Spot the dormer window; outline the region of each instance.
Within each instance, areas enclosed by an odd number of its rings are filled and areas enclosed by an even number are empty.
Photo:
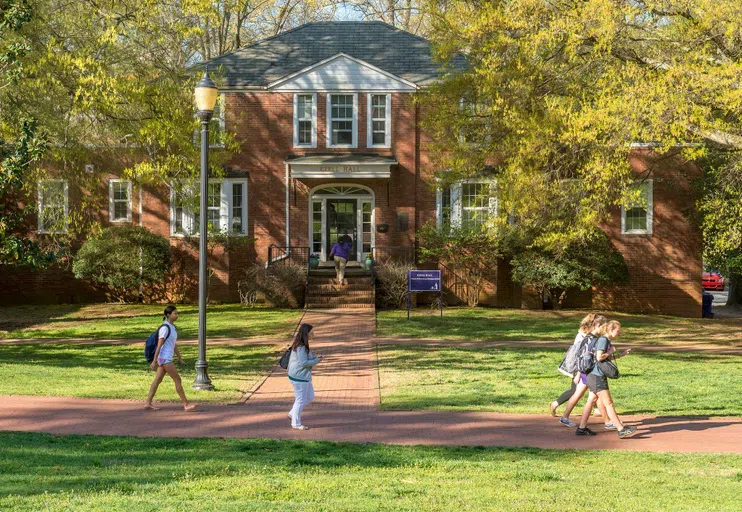
[[[357,148],[357,94],[328,94],[327,103],[327,147],[336,148]]]

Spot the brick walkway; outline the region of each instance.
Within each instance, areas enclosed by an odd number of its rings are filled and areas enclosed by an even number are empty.
[[[373,310],[308,311],[303,320],[317,328],[313,352],[326,356],[313,375],[317,399],[303,414],[304,423],[313,428],[302,432],[290,428],[287,413],[294,398],[285,371],[276,368],[255,392],[238,405],[203,404],[197,413],[184,413],[177,404],[163,404],[160,412],[145,412],[140,401],[79,399],[56,397],[0,396],[0,430],[47,432],[62,434],[136,435],[170,437],[216,437],[300,439],[354,442],[376,442],[400,444],[516,446],[563,449],[567,448],[657,451],[742,453],[742,418],[683,418],[623,417],[626,423],[638,427],[640,434],[629,440],[619,440],[614,432],[603,432],[599,419],[592,419],[592,425],[599,435],[592,438],[577,438],[573,430],[560,426],[556,420],[546,415],[531,415],[465,412],[409,411],[380,411],[378,375],[376,365]]]
[[[316,396],[314,402],[306,409],[373,411],[379,407],[379,389],[375,347],[372,336],[375,321],[373,313],[368,310],[337,309],[321,311],[313,310],[306,312],[302,321],[314,325],[315,341],[310,347],[316,356],[325,355],[323,361],[315,367],[312,378]],[[250,407],[289,410],[294,402],[293,390],[288,381],[286,371],[277,366],[255,393],[247,397],[246,404]]]

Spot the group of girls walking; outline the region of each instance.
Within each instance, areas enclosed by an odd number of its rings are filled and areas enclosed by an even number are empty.
[[[566,402],[565,410],[559,421],[562,425],[573,428],[577,427],[576,432],[577,436],[593,436],[597,434],[586,426],[595,406],[604,420],[604,430],[617,430],[619,438],[623,439],[633,436],[636,432],[636,427],[626,426],[621,422],[615,410],[609,387],[607,376],[599,363],[616,360],[629,354],[632,349],[627,349],[618,354],[612,343],[621,333],[621,324],[617,321],[610,321],[604,316],[590,313],[583,320],[573,343],[558,370],[572,379],[571,387],[549,405],[552,416],[556,416],[556,409]],[[589,389],[589,394],[583,410],[579,425],[570,420],[570,414],[579,401]],[[578,360],[586,356],[594,362],[589,371],[579,372]]]
[[[167,373],[172,379],[177,392],[182,402],[185,411],[195,410],[197,406],[189,402],[185,394],[180,376],[173,360],[177,355],[180,366],[185,365],[177,345],[178,333],[174,324],[178,318],[178,312],[175,306],[170,305],[165,308],[163,322],[157,333],[157,346],[150,368],[156,372],[145,405],[146,410],[160,410],[152,404],[157,389]],[[322,357],[316,357],[310,350],[309,343],[313,338],[312,325],[301,323],[291,349],[288,367],[288,377],[294,389],[295,400],[289,415],[291,419],[291,424],[294,429],[305,430],[309,427],[302,425],[301,414],[304,408],[313,400],[315,395],[312,383],[312,368],[321,361]]]

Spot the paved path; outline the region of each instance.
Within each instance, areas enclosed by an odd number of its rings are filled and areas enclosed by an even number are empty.
[[[303,416],[304,423],[313,427],[307,431],[298,431],[290,428],[285,405],[278,407],[252,407],[248,404],[232,405],[202,405],[197,413],[186,413],[176,404],[167,404],[158,412],[143,412],[141,402],[128,401],[9,396],[0,396],[0,430],[47,432],[62,434],[126,435],[164,437],[221,437],[299,439],[365,443],[378,442],[395,444],[513,446],[562,449],[566,448],[688,452],[713,452],[742,453],[742,420],[726,418],[649,418],[625,417],[626,422],[639,426],[639,436],[621,441],[614,432],[601,431],[600,420],[592,420],[599,435],[591,438],[576,437],[573,430],[560,426],[555,419],[541,415],[519,415],[487,413],[413,411],[372,411],[367,408],[310,408]]]
[[[624,417],[627,423],[639,426],[639,435],[629,440],[619,440],[614,432],[604,432],[599,420],[592,420],[599,435],[593,438],[575,437],[574,430],[560,426],[556,420],[545,415],[523,415],[471,412],[379,411],[379,388],[373,332],[374,316],[367,310],[309,311],[303,320],[316,326],[316,342],[311,346],[314,352],[327,355],[313,376],[317,399],[303,414],[304,422],[314,428],[304,432],[291,429],[287,413],[294,398],[284,370],[276,368],[242,403],[233,405],[205,404],[195,413],[184,413],[177,404],[164,404],[160,412],[143,411],[141,402],[130,401],[18,396],[0,396],[0,430],[33,431],[66,434],[73,433],[175,437],[250,437],[406,444],[512,446],[525,446],[543,448],[574,448],[658,451],[742,453],[742,418],[676,418]]]

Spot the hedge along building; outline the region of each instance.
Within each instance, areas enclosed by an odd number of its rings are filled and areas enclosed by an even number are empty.
[[[421,112],[413,97],[440,78],[440,67],[433,59],[431,45],[426,40],[379,22],[325,22],[308,24],[211,60],[208,67],[219,70],[221,99],[213,124],[233,133],[241,148],[226,167],[224,179],[209,182],[209,220],[217,227],[255,240],[218,254],[210,297],[219,300],[238,300],[237,285],[249,263],[262,264],[291,248],[303,248],[327,261],[331,244],[346,233],[353,243],[352,260],[362,260],[366,254],[408,255],[416,250],[416,232],[427,222],[440,222],[448,216],[464,226],[481,224],[497,205],[496,191],[485,181],[467,181],[436,192],[434,184],[436,167],[430,158],[430,140],[420,128]],[[629,263],[631,285],[570,295],[567,305],[633,311],[652,311],[691,316],[700,315],[700,233],[684,217],[695,205],[688,169],[682,169],[674,158],[650,163],[649,149],[637,148],[630,162],[635,171],[651,177],[643,183],[646,205],[620,209],[603,227]],[[109,176],[110,207],[103,209],[104,222],[135,222],[169,238],[184,255],[168,289],[196,274],[195,254],[184,243],[197,224],[193,212],[184,206],[175,189],[146,189],[139,198],[129,183],[115,180],[115,172]],[[493,262],[494,272],[485,291],[484,303],[512,307],[540,307],[540,296],[513,284],[506,262]],[[55,200],[68,209],[67,196],[57,194]],[[43,292],[38,288],[25,291],[30,299]],[[86,294],[81,291],[72,300],[86,300]],[[49,203],[40,197],[41,212]],[[184,295],[195,297],[192,285]],[[57,283],[68,278],[57,273]]]

